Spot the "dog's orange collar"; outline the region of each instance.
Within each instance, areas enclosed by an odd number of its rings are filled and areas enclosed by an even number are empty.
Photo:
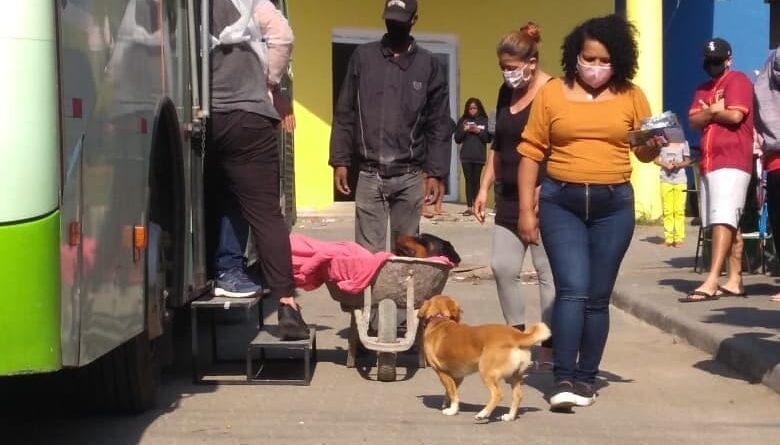
[[[449,317],[441,313],[439,313],[429,317],[425,317],[424,321],[426,325],[430,323],[435,320],[451,320],[451,317]]]

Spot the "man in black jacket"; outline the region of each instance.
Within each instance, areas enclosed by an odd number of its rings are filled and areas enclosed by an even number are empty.
[[[451,128],[448,89],[442,68],[431,52],[419,47],[410,33],[417,19],[417,0],[388,0],[385,5],[383,17],[388,31],[380,41],[359,46],[352,55],[335,110],[330,145],[330,164],[334,169],[334,179],[337,190],[345,195],[350,193],[347,177],[348,168],[358,168],[360,172],[356,190],[356,242],[373,252],[388,250],[386,236],[388,216],[390,220],[392,243],[399,234],[414,235],[418,232],[423,200],[435,201],[439,193],[439,185],[449,171],[451,152]],[[351,164],[354,158],[358,165]]]

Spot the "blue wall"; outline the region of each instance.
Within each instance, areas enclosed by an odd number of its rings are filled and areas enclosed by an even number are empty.
[[[767,56],[769,44],[769,5],[762,0],[664,0],[664,109],[670,109],[676,113],[683,123],[688,139],[692,146],[698,146],[700,135],[688,128],[686,117],[694,89],[707,78],[701,67],[703,44],[712,37],[721,37],[730,42],[733,50],[734,68],[744,72],[754,79],[754,70],[759,69]]]
[[[763,0],[715,0],[715,6],[713,27],[714,35],[726,39],[732,46],[734,62],[734,68],[747,74],[754,80],[756,70],[760,70],[767,56],[769,49],[769,5]]]

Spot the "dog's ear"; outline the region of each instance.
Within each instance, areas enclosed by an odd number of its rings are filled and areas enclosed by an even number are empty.
[[[460,322],[463,312],[458,303],[453,299],[447,299],[447,309],[449,313],[448,317],[457,322]]]
[[[424,302],[418,311],[418,318],[424,318],[427,316],[427,312],[430,306],[430,300],[425,300]]]
[[[425,246],[423,246],[417,238],[407,235],[398,235],[395,241],[394,254],[400,256],[419,258],[423,258],[427,257],[427,252]]]
[[[401,234],[396,237],[394,241],[393,252],[396,255],[402,256],[406,256],[407,250],[407,245],[409,241],[410,236]]]
[[[461,259],[459,255],[452,244],[448,241],[444,241],[444,254],[453,264],[457,265],[460,263]]]
[[[427,250],[427,257],[440,256],[446,256],[452,263],[456,265],[460,263],[461,259],[454,247],[450,242],[432,234],[423,233],[418,237],[420,242],[424,244]]]

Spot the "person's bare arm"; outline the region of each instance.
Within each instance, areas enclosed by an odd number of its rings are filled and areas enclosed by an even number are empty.
[[[644,145],[633,147],[634,154],[636,155],[637,159],[644,163],[652,162],[659,156],[661,147],[666,144],[665,139],[657,141],[653,139],[648,141],[648,145]]]
[[[699,100],[702,110],[689,116],[689,122],[692,128],[699,130],[703,129],[709,123],[714,122],[729,125],[733,125],[741,123],[745,117],[745,113],[737,109],[728,109],[724,108],[724,100],[721,99],[709,105],[703,101]]]
[[[495,154],[495,150],[489,150],[485,166],[480,183],[480,188],[474,202],[474,213],[475,217],[480,223],[484,223],[486,214],[486,205],[488,192],[495,182],[495,173],[498,169],[499,158]]]
[[[692,161],[690,157],[688,156],[684,156],[683,161],[680,162],[676,164],[676,167],[681,168],[685,168],[691,165],[692,163]]]
[[[527,157],[522,157],[520,163],[518,170],[519,215],[518,232],[522,241],[526,244],[538,244],[538,223],[537,206],[538,194],[537,185],[540,168],[539,162]]]

